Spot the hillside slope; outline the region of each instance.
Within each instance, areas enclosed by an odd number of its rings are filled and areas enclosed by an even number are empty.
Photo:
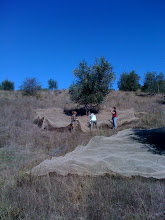
[[[106,136],[111,136],[118,132],[107,128],[103,129],[99,129],[91,133],[86,133],[78,132],[73,135],[68,131],[62,132],[43,130],[34,123],[35,113],[35,109],[58,107],[67,110],[76,109],[77,105],[71,102],[67,90],[62,91],[52,92],[43,91],[34,97],[22,96],[20,92],[10,92],[0,91],[0,195],[0,219],[53,219],[57,218],[68,219],[74,219],[78,218],[89,219],[132,219],[144,219],[150,216],[155,218],[163,219],[164,215],[164,182],[156,182],[151,180],[131,179],[122,179],[118,177],[108,176],[93,178],[86,177],[85,179],[77,176],[68,176],[64,178],[58,176],[54,176],[42,180],[26,176],[26,171],[34,167],[44,160],[50,158],[55,155],[57,156],[64,155],[68,152],[72,151],[79,145],[86,145],[92,137],[101,135]],[[124,110],[133,107],[140,120],[138,124],[137,123],[123,126],[119,130],[130,128],[151,128],[160,127],[165,124],[165,116],[164,105],[160,95],[152,96],[138,95],[132,92],[124,92],[114,91],[108,95],[103,103],[104,107],[109,107],[116,106],[117,109]],[[144,114],[139,112],[146,112]]]

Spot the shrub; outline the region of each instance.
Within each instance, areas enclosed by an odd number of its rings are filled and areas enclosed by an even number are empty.
[[[41,85],[40,84],[37,80],[36,78],[26,78],[23,83],[20,87],[20,88],[22,91],[24,95],[35,95],[37,92],[38,91],[41,89]]]

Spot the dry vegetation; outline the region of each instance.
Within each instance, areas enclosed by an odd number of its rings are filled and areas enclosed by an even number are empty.
[[[57,155],[64,155],[66,152],[71,151],[78,145],[85,145],[94,135],[103,135],[110,136],[116,132],[109,129],[101,129],[89,134],[79,133],[72,136],[69,132],[47,131],[42,131],[38,126],[33,123],[35,115],[35,109],[42,108],[59,107],[65,109],[77,108],[77,106],[70,101],[68,93],[64,90],[55,93],[46,91],[39,94],[34,97],[23,96],[18,92],[8,92],[0,91],[0,189],[0,219],[100,219],[165,219],[165,182],[151,179],[135,178],[130,179],[117,176],[89,177],[80,177],[71,175],[64,177],[53,175],[41,179],[26,175],[26,171],[50,156],[55,149],[61,149]],[[165,125],[165,114],[163,102],[159,95],[155,96],[140,96],[137,94],[129,92],[119,92],[113,91],[106,99],[104,103],[107,107],[114,106],[121,110],[133,107],[141,119],[138,124],[129,125],[129,127],[149,128],[154,127],[159,127]],[[137,112],[146,112],[146,115],[141,115]],[[118,129],[129,128],[126,126]]]

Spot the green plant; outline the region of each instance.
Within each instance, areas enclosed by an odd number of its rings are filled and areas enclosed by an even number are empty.
[[[125,73],[125,72],[120,75],[120,78],[117,84],[118,84],[118,86],[119,90],[126,91],[135,91],[139,89],[140,88],[140,84],[139,83],[140,77],[136,74],[134,70],[133,70],[129,73]]]
[[[8,91],[14,90],[14,82],[8,81],[10,80],[6,80],[2,82],[0,86],[0,89],[3,90],[10,90]]]
[[[49,90],[57,90],[58,86],[58,85],[57,81],[53,80],[54,79],[49,79],[48,82],[48,86]]]
[[[106,61],[104,57],[99,58],[101,59],[96,59],[94,65],[90,66],[88,66],[86,61],[80,62],[79,67],[74,70],[73,72],[76,78],[76,81],[71,85],[69,89],[69,93],[71,97],[71,100],[77,103],[84,105],[101,104],[105,97],[109,92],[115,77],[114,72],[113,73],[113,68],[107,60]]]
[[[22,91],[24,95],[35,95],[37,92],[38,91],[41,89],[41,85],[40,84],[37,80],[36,78],[26,78],[23,82],[21,86],[20,87],[20,88]]]
[[[144,83],[143,88],[142,86],[142,91],[146,92],[157,93],[165,93],[165,77],[163,73],[161,71],[158,75],[156,72],[147,72],[145,76]]]

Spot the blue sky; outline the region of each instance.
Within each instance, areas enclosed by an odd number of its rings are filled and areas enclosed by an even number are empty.
[[[144,74],[148,71],[162,71],[165,75],[165,0],[157,0],[97,0],[0,0],[0,82],[7,79],[14,82],[17,90],[26,77],[36,77],[41,83],[43,87],[47,87],[47,83],[48,79],[52,78],[58,81],[59,89],[68,88],[74,79],[73,71],[78,65],[81,60],[85,59],[89,64],[93,64],[96,57],[104,56],[112,65],[117,78],[113,88],[117,89],[117,81],[122,72],[127,72],[134,70],[140,75],[142,84],[144,78]]]

